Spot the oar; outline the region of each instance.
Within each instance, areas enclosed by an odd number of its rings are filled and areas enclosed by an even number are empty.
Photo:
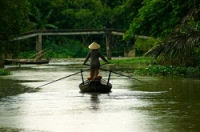
[[[100,67],[99,69],[106,71],[109,71],[116,74],[127,77],[131,79],[133,79],[144,83],[148,84],[148,82],[143,81],[133,77],[129,76],[116,72],[112,71],[113,70],[108,70]],[[100,65],[102,66],[108,64],[106,63],[104,64]],[[85,64],[83,65],[89,66],[91,65]]]
[[[144,83],[148,84],[148,82],[143,81],[133,77],[125,75],[121,73],[115,72],[111,70],[103,69],[105,68],[100,68],[100,69],[105,71],[109,71],[116,74],[127,77],[131,79],[133,79]]]
[[[54,80],[45,84],[42,85],[35,88],[33,89],[38,89],[39,88],[47,85],[58,81],[72,76],[80,73],[86,70],[88,70],[90,69],[87,69],[83,70],[80,71],[69,75],[58,79],[56,80]]]

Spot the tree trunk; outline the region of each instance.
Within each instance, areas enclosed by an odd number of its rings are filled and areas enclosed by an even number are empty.
[[[109,60],[111,60],[111,55],[112,57],[110,48],[111,38],[111,31],[107,30],[106,33],[106,44],[107,58]]]
[[[42,46],[42,36],[43,35],[39,34],[38,35],[36,38],[36,60],[41,60],[41,59],[40,56],[41,58]]]
[[[87,40],[89,36],[90,35],[85,36],[87,35],[81,35],[82,39],[82,46],[84,47]]]

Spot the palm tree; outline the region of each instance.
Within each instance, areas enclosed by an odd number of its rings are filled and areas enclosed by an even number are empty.
[[[174,32],[165,38],[163,40],[160,44],[153,48],[149,50],[146,54],[147,56],[151,56],[157,59],[160,63],[165,64],[179,65],[186,66],[197,66],[200,62],[200,54],[199,56],[200,50],[199,48],[200,44],[200,33],[199,26],[198,28],[199,23],[194,21],[195,20],[195,16],[200,13],[200,5],[198,8],[194,8],[188,15],[184,17],[181,24],[176,28]]]
[[[34,19],[32,21],[35,29],[39,29],[43,30],[47,28],[50,28],[57,29],[58,27],[52,24],[49,24],[48,21],[53,10],[50,10],[47,14],[47,16],[46,14],[43,18],[43,16],[39,9],[35,6],[34,7],[34,13],[30,13],[30,17],[31,15]]]
[[[52,10],[51,10],[46,14],[48,15],[43,16],[39,9],[35,6],[34,7],[34,13],[30,13],[30,17],[31,15],[33,19],[32,24],[33,22],[33,27],[38,30],[45,30],[47,28],[51,28],[55,29],[58,27],[52,24],[49,24],[48,21],[52,12]],[[39,42],[39,34],[36,38],[36,56],[40,58],[41,57],[42,43]]]

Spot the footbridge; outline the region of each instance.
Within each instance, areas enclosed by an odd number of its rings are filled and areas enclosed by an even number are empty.
[[[54,30],[37,30],[28,32],[21,34],[22,35],[13,39],[14,40],[20,40],[29,38],[34,37],[36,37],[36,52],[39,53],[42,49],[42,36],[48,36],[52,35],[56,36],[61,35],[92,35],[105,34],[106,38],[106,47],[107,57],[109,61],[111,58],[111,53],[110,49],[111,39],[112,35],[118,35],[123,36],[126,31],[127,30],[111,29],[56,29]],[[145,36],[138,36],[136,37],[141,37],[145,39],[149,38]]]

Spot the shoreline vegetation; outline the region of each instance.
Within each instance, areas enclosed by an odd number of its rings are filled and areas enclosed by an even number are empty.
[[[140,64],[141,66],[134,69],[133,73],[134,75],[147,76],[179,76],[191,78],[200,78],[200,71],[199,67],[186,67],[178,66],[168,65],[164,66],[164,65],[155,64],[154,60],[152,58],[146,57],[134,57],[134,58],[116,59],[111,60],[110,62],[111,64],[120,65],[129,65]]]
[[[8,75],[12,75],[12,72],[8,70],[1,68],[0,69],[0,76]]]
[[[186,67],[167,65],[166,66],[155,64],[153,60],[154,59],[152,59],[148,57],[114,57],[113,59],[108,62],[113,65],[135,65],[135,64],[140,65],[142,65],[133,69],[133,73],[134,75],[147,76],[179,76],[193,78],[200,78],[200,69],[197,67]],[[0,68],[0,76],[8,75],[12,75],[12,72],[8,70],[2,68],[1,70]],[[77,58],[77,61],[81,61],[84,59],[82,58]],[[67,60],[70,60],[70,58],[67,58]],[[54,60],[53,58],[52,61]],[[57,60],[56,58],[55,60]],[[59,61],[59,58],[58,59]]]

